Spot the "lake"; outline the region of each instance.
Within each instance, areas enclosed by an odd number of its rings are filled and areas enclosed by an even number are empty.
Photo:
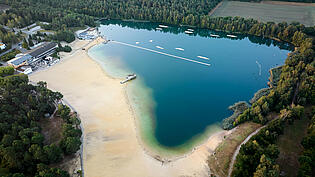
[[[110,40],[115,40],[94,47],[89,50],[89,55],[99,63],[109,75],[119,78],[123,78],[132,73],[137,74],[137,79],[128,83],[127,89],[128,95],[139,121],[141,135],[146,143],[170,149],[184,146],[206,138],[208,134],[220,130],[219,122],[233,113],[227,107],[239,101],[249,101],[257,90],[267,87],[270,68],[284,64],[287,55],[291,48],[289,45],[266,39],[250,36],[236,35],[237,39],[226,37],[227,34],[203,29],[193,29],[191,35],[184,32],[188,27],[170,27],[157,30],[159,23],[137,22],[130,22],[114,20],[104,20],[99,28],[100,33]],[[210,34],[218,34],[221,38],[210,37]]]

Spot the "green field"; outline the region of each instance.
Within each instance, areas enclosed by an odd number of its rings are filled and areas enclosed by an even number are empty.
[[[285,21],[289,23],[292,22],[299,22],[307,26],[315,26],[315,7],[314,3],[312,4],[301,5],[296,5],[295,6],[293,2],[292,5],[286,4],[280,4],[274,3],[276,4],[268,3],[254,3],[248,2],[228,1],[224,1],[222,5],[212,14],[213,17],[220,16],[238,16],[246,18],[251,18],[256,19],[263,22],[268,22],[272,21],[277,23]]]

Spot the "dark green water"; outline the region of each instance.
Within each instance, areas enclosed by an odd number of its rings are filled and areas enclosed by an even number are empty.
[[[99,28],[101,33],[109,39],[147,48],[154,50],[211,64],[211,66],[190,62],[133,47],[111,42],[94,47],[88,53],[104,66],[106,71],[117,77],[122,77],[129,73],[136,73],[138,77],[136,81],[130,84],[137,84],[141,82],[142,86],[150,90],[149,98],[154,105],[150,109],[150,113],[146,115],[146,119],[150,119],[151,133],[159,144],[166,147],[176,147],[184,144],[196,136],[204,132],[209,125],[216,124],[233,113],[227,107],[238,101],[248,101],[256,91],[267,86],[270,68],[283,64],[289,49],[287,45],[262,38],[241,36],[237,39],[223,38],[210,38],[208,34],[213,33],[208,30],[195,30],[193,36],[183,33],[188,27],[170,27],[162,31],[154,30],[159,24],[138,22],[105,21]],[[137,104],[147,104],[146,100],[139,99]],[[142,93],[140,88],[135,94],[141,97]],[[199,58],[196,56],[203,56],[209,58],[209,60]],[[216,33],[223,37],[227,35],[223,33]],[[181,47],[184,51],[174,49]],[[159,46],[165,49],[155,48]]]

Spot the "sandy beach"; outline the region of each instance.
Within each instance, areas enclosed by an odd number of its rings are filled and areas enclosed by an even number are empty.
[[[91,42],[78,40],[70,44],[73,50],[70,54],[61,53],[61,59],[59,63],[45,70],[39,71],[30,75],[30,80],[35,82],[40,81],[46,81],[49,88],[61,92],[66,100],[75,108],[79,115],[82,122],[83,132],[83,159],[84,175],[88,177],[167,177],[190,176],[209,176],[210,172],[207,163],[207,158],[215,149],[227,134],[231,133],[231,131],[221,131],[213,135],[205,142],[201,145],[193,149],[193,151],[182,156],[182,157],[168,163],[163,163],[155,159],[145,151],[137,135],[137,128],[133,111],[129,103],[126,90],[126,85],[119,84],[121,80],[113,78],[106,74],[103,70],[86,52],[89,48],[102,42],[104,40],[99,38]]]

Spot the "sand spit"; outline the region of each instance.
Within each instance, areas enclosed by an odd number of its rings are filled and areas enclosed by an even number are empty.
[[[203,144],[195,148],[189,153],[169,162],[163,163],[157,160],[144,151],[140,141],[137,137],[137,131],[134,115],[128,100],[126,93],[126,84],[122,85],[119,79],[115,79],[107,75],[97,63],[88,56],[87,51],[92,46],[102,43],[103,39],[99,38],[91,42],[77,40],[71,44],[73,51],[69,54],[62,54],[61,62],[45,70],[34,73],[29,77],[33,81],[46,81],[51,89],[60,91],[68,102],[77,110],[82,122],[83,130],[83,164],[85,177],[157,177],[200,176],[209,176],[210,172],[206,162],[208,157],[223,139],[223,137],[231,132],[225,131],[221,131],[213,135]]]

